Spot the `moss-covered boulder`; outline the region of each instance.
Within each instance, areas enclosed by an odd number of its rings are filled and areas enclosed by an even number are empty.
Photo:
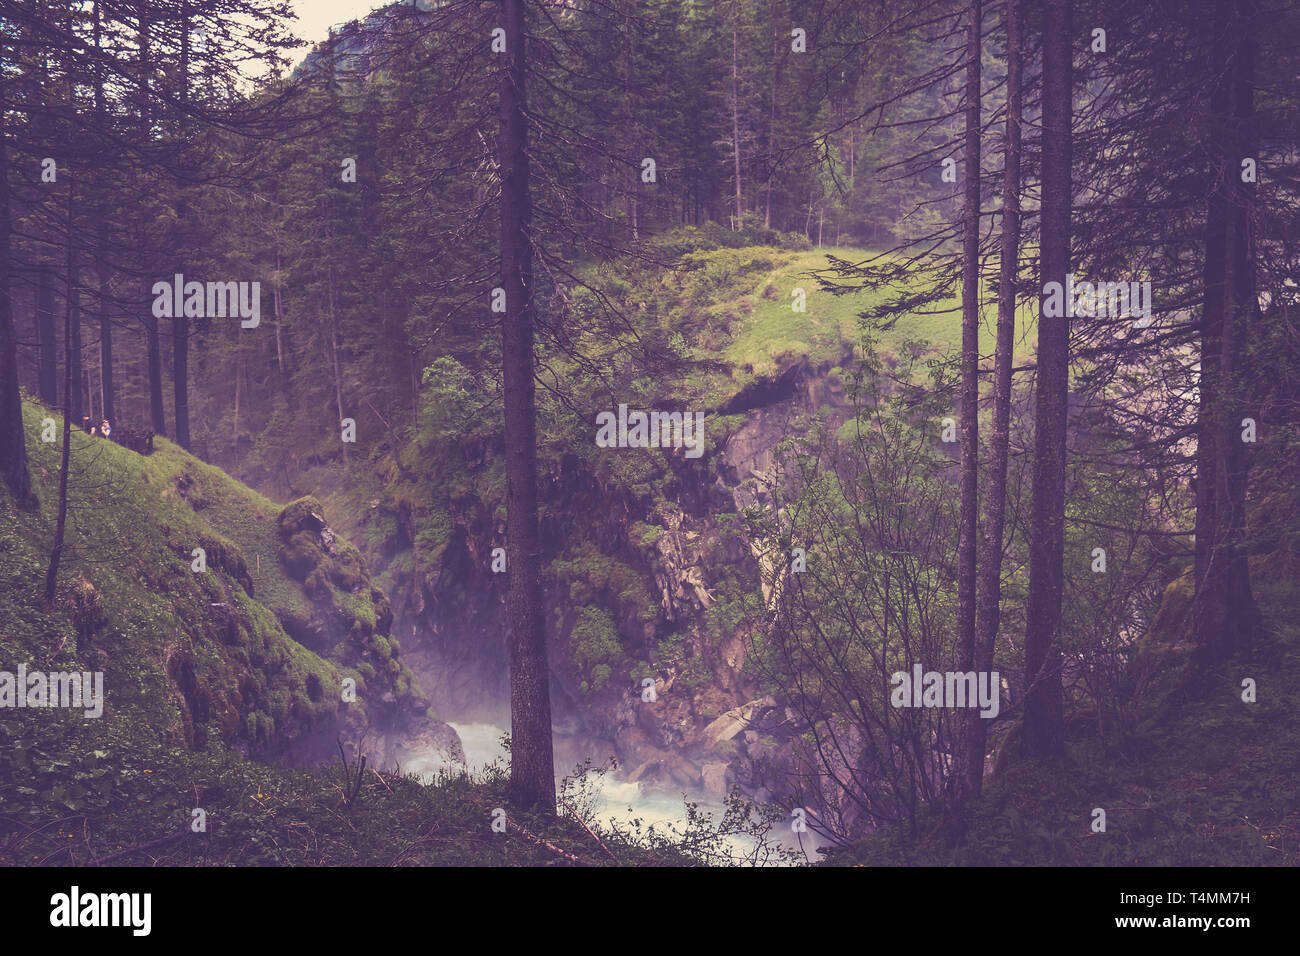
[[[302,584],[301,600],[284,608],[280,616],[285,628],[306,646],[356,671],[359,692],[392,724],[425,713],[429,703],[419,692],[409,668],[398,659],[399,649],[389,635],[393,617],[387,597],[373,585],[365,563],[357,549],[331,529],[319,500],[309,495],[291,502],[280,511],[276,521],[280,543],[277,559],[285,574]]]

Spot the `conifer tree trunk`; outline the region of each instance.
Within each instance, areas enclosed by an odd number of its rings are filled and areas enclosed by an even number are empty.
[[[57,577],[63,554],[65,540],[70,462],[70,441],[71,423],[76,412],[74,397],[79,391],[73,354],[74,348],[79,348],[79,341],[73,330],[80,324],[79,295],[76,283],[77,267],[73,237],[74,211],[73,187],[69,185],[67,203],[67,248],[66,265],[68,278],[65,308],[65,363],[62,445],[55,535],[46,574],[44,598],[47,605],[53,605],[57,591]]]
[[[116,426],[115,393],[113,371],[113,331],[108,304],[109,274],[105,258],[107,254],[107,219],[102,213],[97,216],[96,239],[96,268],[98,280],[98,297],[97,304],[100,333],[100,380],[101,416]],[[96,118],[101,128],[106,128],[103,66],[97,64],[95,94]],[[100,52],[102,29],[102,0],[94,2],[94,45],[96,52]]]
[[[188,400],[188,349],[190,334],[189,322],[183,308],[177,310],[173,318],[173,370],[175,437],[178,444],[187,449],[191,446]],[[181,0],[180,40],[181,44],[180,67],[180,99],[183,109],[188,105],[190,30],[188,5],[187,0]],[[181,196],[177,202],[177,218],[180,229],[184,230],[188,210],[182,185]],[[188,122],[183,115],[181,121],[182,131]]]
[[[507,495],[508,575],[507,613],[511,688],[511,800],[516,806],[554,812],[555,785],[547,655],[541,589],[541,546],[538,516],[534,378],[530,174],[527,146],[526,93],[525,0],[502,0],[508,64],[502,72],[500,85],[501,257],[501,281],[507,298],[503,324],[503,361]]]
[[[1040,296],[1038,334],[1032,505],[1030,523],[1030,557],[1025,658],[1024,743],[1027,753],[1038,758],[1064,753],[1064,740],[1061,659],[1058,641],[1062,608],[1066,442],[1069,379],[1069,316],[1045,317]],[[1042,180],[1041,198],[1040,283],[1059,282],[1063,290],[1070,267],[1070,233],[1072,198],[1072,0],[1043,0]]]
[[[331,373],[334,389],[337,415],[341,434],[342,422],[346,416],[342,394],[342,377],[337,318],[335,311],[334,280],[333,264],[328,267],[327,280],[327,298],[330,334],[330,357]],[[342,456],[345,463],[350,461],[348,442],[342,442]]]
[[[188,355],[189,323],[182,313],[173,317],[173,374],[174,396],[175,438],[180,447],[188,449],[190,444],[188,405]]]
[[[733,16],[732,33],[733,45],[731,75],[731,113],[733,132],[733,153],[736,211],[735,231],[743,228],[743,205],[741,171],[741,156],[739,134],[738,50],[738,23],[739,13],[737,5],[733,3]]]
[[[772,157],[774,153],[777,96],[784,59],[780,54],[781,32],[778,21],[774,19],[772,25],[772,47],[769,95],[769,113],[764,148],[768,163],[767,178],[764,189],[764,229],[771,229],[771,212],[772,184],[775,177],[772,167]],[[850,149],[850,181],[852,181],[852,149]]]
[[[242,349],[239,344],[242,339],[242,328],[236,328],[236,352],[237,356],[233,410],[232,445],[235,456],[236,468],[238,465],[240,402],[242,381],[244,377],[244,359]]]
[[[35,506],[35,499],[31,487],[23,422],[17,362],[17,340],[13,323],[10,293],[10,241],[11,219],[6,121],[7,107],[6,73],[7,47],[0,43],[0,469],[16,503],[23,508]]]
[[[958,545],[958,623],[960,670],[967,673],[976,667],[976,592],[978,508],[979,324],[979,271],[980,181],[981,43],[982,1],[970,0],[966,56],[965,117],[962,282],[962,315],[960,405],[960,511]],[[963,795],[978,791],[983,769],[983,747],[975,748],[975,736],[983,734],[977,709],[969,709],[961,714],[963,750],[958,750],[954,783]]]
[[[38,390],[41,401],[52,407],[59,405],[57,375],[58,370],[57,351],[58,346],[54,314],[54,285],[53,270],[49,264],[43,262],[38,268],[37,312],[39,369],[38,378]]]
[[[997,327],[994,369],[993,406],[984,510],[985,523],[978,573],[975,669],[984,673],[992,670],[995,644],[1000,622],[1000,590],[1006,503],[1016,296],[1020,232],[1020,173],[1022,97],[1019,0],[1006,0],[1008,60],[1007,85],[1007,115],[1003,147],[1004,164]],[[982,789],[982,770],[987,739],[987,726],[983,719],[971,714],[967,764],[967,793],[977,797]]]
[[[166,436],[166,424],[163,394],[161,348],[159,325],[158,320],[147,312],[143,320],[146,332],[146,356],[149,384],[152,430],[159,436]],[[146,303],[146,311],[150,306]]]
[[[1256,269],[1255,229],[1257,200],[1255,184],[1242,181],[1240,157],[1258,157],[1254,118],[1254,97],[1257,0],[1236,0],[1238,46],[1234,61],[1233,86],[1237,164],[1231,181],[1237,198],[1232,207],[1231,243],[1232,294],[1231,329],[1224,342],[1231,346],[1227,372],[1230,388],[1232,454],[1227,461],[1227,505],[1228,525],[1225,536],[1230,548],[1227,566],[1227,620],[1232,628],[1223,648],[1229,654],[1253,641],[1263,621],[1254,599],[1250,580],[1247,517],[1247,496],[1251,446],[1242,440],[1240,429],[1245,418],[1258,415],[1250,401],[1248,356],[1260,316]]]
[[[282,387],[287,391],[288,387],[287,370],[283,337],[281,303],[280,262],[280,249],[277,243],[276,250],[276,277],[273,292],[273,303],[275,327],[277,363],[277,369],[281,376]]]
[[[146,335],[146,365],[149,391],[151,426],[156,435],[163,436],[167,434],[163,394],[162,365],[159,320],[152,313],[151,299],[145,299],[141,319]],[[138,37],[141,78],[140,103],[140,135],[143,141],[151,137],[151,120],[149,77],[152,69],[149,11],[148,5],[142,5],[139,14],[139,30]],[[140,235],[140,248],[146,248],[145,235]]]
[[[1252,0],[1216,5],[1206,40],[1214,51],[1214,85],[1211,97],[1209,194],[1206,223],[1198,419],[1194,619],[1197,644],[1204,662],[1222,661],[1252,639],[1262,620],[1252,594],[1245,538],[1248,467],[1247,447],[1240,434],[1243,418],[1252,417],[1246,400],[1243,363],[1252,323],[1258,310],[1253,247],[1254,185],[1241,182],[1239,158],[1255,155],[1252,134],[1255,12]]]
[[[73,321],[69,324],[65,324],[65,334],[68,338],[65,344],[65,361],[70,364],[69,374],[65,381],[65,388],[71,389],[65,397],[65,403],[69,408],[74,420],[79,421],[86,412],[84,397],[80,304],[76,273],[69,273],[65,283],[65,294],[67,303],[73,314]],[[70,223],[68,243],[71,247],[73,242]]]
[[[83,366],[78,268],[74,252],[75,230],[74,187],[68,187],[65,240],[68,246],[67,271],[65,278],[66,302],[70,321],[65,324],[65,361],[71,364],[64,382],[68,392],[65,396],[65,413],[79,421],[85,410],[84,400]],[[66,149],[71,153],[75,134],[74,123],[70,115],[64,122],[61,135]],[[66,96],[70,111],[75,113],[76,81],[70,72],[66,79]],[[71,35],[73,29],[73,9],[69,7],[65,27]]]
[[[113,328],[108,306],[109,287],[107,270],[101,264],[99,268],[98,299],[100,334],[100,360],[102,416],[116,427],[115,389],[113,371]]]

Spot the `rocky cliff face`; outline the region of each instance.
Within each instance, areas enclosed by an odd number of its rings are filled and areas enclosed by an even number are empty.
[[[826,365],[815,367],[802,360],[743,391],[713,412],[739,424],[695,462],[668,451],[662,494],[644,496],[601,480],[571,455],[544,476],[544,541],[552,571],[547,584],[554,717],[559,739],[557,762],[586,753],[602,758],[612,751],[632,781],[703,790],[721,796],[736,782],[754,792],[773,782],[772,765],[783,763],[792,731],[784,712],[747,669],[748,631],[741,609],[761,609],[760,572],[753,551],[733,520],[741,508],[764,500],[777,445],[797,430],[800,417],[821,408],[843,409],[843,386]],[[455,502],[446,546],[434,566],[407,570],[413,521],[396,509],[386,516],[398,532],[371,548],[369,556],[393,597],[394,633],[402,637],[405,657],[440,713],[506,724],[508,684],[503,606],[506,575],[492,572],[491,550],[504,545],[504,527],[496,517],[498,503],[469,496]],[[372,502],[371,520],[383,516],[389,505]],[[375,540],[360,530],[353,538]],[[648,454],[637,448],[617,454]]]
[[[279,545],[276,561],[287,577],[301,585],[301,599],[276,604],[274,610],[286,632],[304,647],[359,674],[355,695],[366,701],[364,712],[344,706],[341,716],[342,729],[351,744],[367,754],[372,767],[398,767],[414,753],[440,750],[451,759],[464,759],[459,740],[451,727],[433,717],[427,698],[421,693],[401,655],[400,643],[391,633],[393,614],[387,597],[374,586],[362,555],[328,525],[321,502],[309,496],[286,505],[275,520]],[[336,742],[316,740],[313,746],[297,746],[293,755],[299,759],[319,758],[322,743],[327,751]]]

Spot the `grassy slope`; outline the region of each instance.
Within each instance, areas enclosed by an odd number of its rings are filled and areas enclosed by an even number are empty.
[[[491,831],[491,810],[506,803],[501,775],[446,777],[433,786],[369,769],[355,801],[346,801],[343,767],[296,770],[245,759],[220,742],[310,730],[334,715],[341,677],[358,673],[313,653],[286,636],[271,609],[302,607],[303,588],[279,568],[276,520],[282,508],[162,439],[149,458],[74,431],[68,543],[55,606],[43,605],[43,581],[54,522],[60,445],[28,441],[39,510],[21,513],[0,484],[0,670],[104,670],[106,706],[101,720],[59,709],[0,710],[0,865],[84,864],[112,857],[117,864],[550,865],[566,861],[520,834]],[[519,818],[528,830],[596,864],[602,852],[576,824]],[[648,863],[678,859],[670,849],[621,847],[620,858]],[[47,412],[30,403],[25,409],[29,436],[38,436]],[[209,573],[192,572],[190,550],[197,545],[207,549]],[[206,812],[206,831],[192,832],[195,808]],[[306,690],[310,674],[325,690],[317,701]],[[206,722],[194,703],[200,691],[209,704]],[[254,598],[238,582],[251,577]]]
[[[738,308],[748,312],[735,340],[722,352],[727,360],[737,365],[752,364],[756,374],[772,373],[774,359],[784,354],[807,354],[814,361],[838,357],[840,341],[855,342],[858,336],[858,313],[886,298],[886,290],[873,290],[840,296],[821,290],[809,275],[826,267],[826,254],[859,263],[872,253],[852,248],[828,248],[806,252],[784,253],[780,266],[763,274],[751,292],[719,307]],[[926,312],[905,316],[881,336],[882,347],[893,348],[906,339],[924,340],[945,351],[960,346],[960,297],[954,296],[931,305]],[[1027,335],[1032,332],[1032,311],[1023,309],[1019,316],[1017,348],[1021,355],[1028,353]],[[981,331],[980,347],[984,354],[991,354],[995,341],[992,324],[996,316],[990,308]],[[805,290],[807,313],[795,313],[791,307],[791,293],[796,287]]]
[[[709,314],[734,316],[730,341],[718,343],[716,354],[699,356],[720,358],[736,366],[751,366],[754,376],[773,375],[782,370],[782,358],[806,355],[815,362],[839,357],[841,342],[856,343],[859,337],[859,312],[881,303],[892,290],[877,289],[836,296],[818,287],[814,274],[827,268],[827,254],[853,262],[861,262],[873,254],[863,249],[829,248],[801,252],[760,247],[704,253],[699,261],[725,263],[735,280],[724,287],[724,295],[703,310]],[[955,296],[934,303],[926,311],[902,317],[880,336],[881,347],[894,348],[909,339],[926,341],[945,352],[960,345],[960,298]],[[1033,326],[1032,310],[1022,309],[1018,315],[1017,355],[1029,355]],[[980,342],[981,351],[988,356],[993,351],[995,310],[986,307]],[[800,288],[805,292],[806,313],[792,310],[792,291]],[[761,267],[770,261],[772,268]]]
[[[228,740],[251,715],[254,725],[278,718],[308,726],[332,710],[306,695],[306,677],[314,674],[328,690],[340,687],[338,669],[300,647],[286,636],[262,598],[293,585],[277,568],[272,544],[278,507],[160,439],[157,454],[147,457],[73,431],[67,544],[55,606],[43,606],[43,581],[55,521],[59,445],[30,440],[31,469],[41,507],[35,513],[15,512],[7,493],[0,501],[5,512],[0,593],[6,627],[0,638],[0,652],[7,667],[25,659],[34,668],[81,665],[105,669],[110,704],[105,722],[120,720],[165,739],[182,740],[193,735],[194,714],[177,700],[175,679],[185,661],[208,698],[213,728]],[[29,435],[39,435],[45,412],[30,404],[24,411]],[[194,547],[205,549],[209,573],[195,574],[190,566]],[[253,596],[238,582],[252,572]],[[240,679],[256,674],[255,686],[238,687]],[[265,554],[257,571],[256,554]]]

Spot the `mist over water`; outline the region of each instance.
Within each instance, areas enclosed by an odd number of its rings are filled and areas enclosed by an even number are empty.
[[[403,770],[430,782],[439,771],[480,773],[495,763],[505,770],[509,758],[500,741],[510,727],[508,675],[503,656],[477,645],[452,650],[424,641],[416,643],[407,658],[436,711],[460,737],[466,761],[460,764],[451,754],[429,751],[404,760]],[[669,825],[682,832],[687,824],[686,800],[717,823],[723,818],[723,800],[701,788],[663,787],[626,779],[626,769],[620,766],[603,774],[591,773],[589,788],[595,795],[596,818],[605,826],[640,820],[643,830],[653,825],[657,831],[667,834]],[[616,752],[612,741],[591,734],[586,728],[587,716],[580,704],[552,688],[553,742],[557,780],[574,773],[588,760],[592,768],[607,767]],[[807,855],[809,860],[817,861],[816,848],[827,843],[810,830],[796,835],[787,822],[778,821],[767,836],[770,842]],[[727,842],[737,853],[752,850],[752,841],[738,837]]]
[[[635,819],[664,833],[670,825],[681,831],[686,827],[687,815],[684,804],[688,799],[716,821],[721,819],[724,808],[720,800],[703,791],[681,788],[671,791],[624,779],[618,769],[595,777],[597,819],[606,825],[614,823],[626,825]],[[433,752],[408,760],[403,769],[430,782],[440,770],[479,772],[495,763],[503,768],[508,766],[508,757],[500,739],[508,731],[500,724],[478,721],[457,722],[447,721],[460,737],[465,755],[465,764],[450,759],[446,754]],[[589,755],[595,768],[602,765],[613,746],[589,739],[557,735],[555,742],[557,768],[576,767]],[[813,832],[795,834],[785,825],[778,823],[769,836],[770,840],[795,850],[801,849],[815,860],[814,850],[822,843]],[[735,850],[742,853],[752,848],[753,842],[738,836],[726,841]]]

